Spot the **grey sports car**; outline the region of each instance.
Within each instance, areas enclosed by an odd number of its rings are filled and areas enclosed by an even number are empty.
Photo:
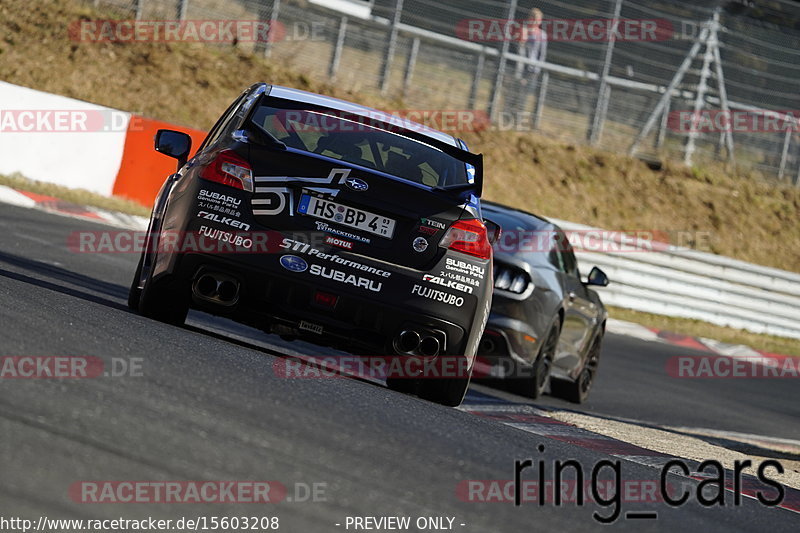
[[[537,398],[549,389],[552,395],[577,403],[586,399],[597,371],[607,316],[607,312],[597,293],[589,287],[608,285],[608,278],[598,267],[592,268],[587,278],[582,280],[573,249],[566,235],[558,226],[539,216],[495,203],[482,201],[484,216],[503,227],[501,237],[494,245],[494,292],[491,313],[477,354],[484,370],[481,376],[496,385],[500,384],[528,397]]]

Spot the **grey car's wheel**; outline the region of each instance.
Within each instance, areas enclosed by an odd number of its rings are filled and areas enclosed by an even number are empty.
[[[512,392],[532,399],[536,399],[542,396],[545,392],[550,384],[550,377],[551,369],[558,345],[560,334],[560,323],[556,322],[551,328],[540,350],[536,360],[533,365],[527,368],[530,375],[523,378],[516,378],[512,380]]]
[[[593,342],[583,368],[581,372],[575,381],[569,381],[553,379],[551,383],[551,393],[552,395],[577,404],[583,403],[587,398],[595,377],[598,368],[602,337],[598,336]]]

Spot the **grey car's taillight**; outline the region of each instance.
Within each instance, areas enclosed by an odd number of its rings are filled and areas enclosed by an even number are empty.
[[[517,268],[497,262],[494,263],[494,284],[495,288],[511,292],[517,294],[522,294],[527,290],[531,282],[530,278],[527,273]]]

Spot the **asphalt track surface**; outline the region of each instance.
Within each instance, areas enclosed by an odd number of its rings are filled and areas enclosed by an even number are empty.
[[[512,480],[514,459],[555,460],[577,459],[587,472],[606,455],[573,445],[537,436],[454,409],[442,407],[356,379],[279,379],[272,365],[283,354],[324,354],[326,350],[301,343],[292,343],[198,313],[192,313],[186,327],[178,328],[151,321],[128,311],[124,302],[137,257],[132,254],[80,254],[69,251],[66,240],[73,231],[110,229],[88,222],[5,205],[0,206],[0,355],[90,355],[104,360],[142,358],[143,376],[65,380],[0,380],[0,516],[67,518],[175,518],[183,516],[278,516],[281,532],[343,532],[346,516],[455,516],[455,530],[469,532],[593,531],[602,527],[591,517],[597,506],[464,502],[455,495],[460,480]],[[588,404],[579,410],[655,423],[694,426],[800,439],[797,386],[789,380],[680,380],[668,377],[663,368],[668,357],[694,352],[609,334],[602,357],[600,375]],[[324,501],[285,502],[273,504],[82,504],[71,501],[67,488],[80,480],[276,480],[288,487],[290,497],[296,484],[326,483]],[[694,529],[698,531],[797,531],[800,515],[745,499],[741,506],[703,508],[691,502],[675,510],[662,503],[623,503],[623,511],[657,510],[658,520],[619,520],[609,527],[636,531]],[[623,461],[624,480],[658,480],[658,469]],[[575,407],[547,398],[538,405]]]

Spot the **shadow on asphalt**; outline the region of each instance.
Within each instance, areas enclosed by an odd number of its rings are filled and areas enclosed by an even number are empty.
[[[53,265],[0,251],[0,262],[16,267],[21,270],[49,279],[42,279],[25,274],[0,268],[0,276],[26,283],[71,296],[118,309],[127,310],[127,306],[115,301],[68,285],[72,285],[123,300],[127,299],[127,288],[111,283],[106,282]]]

